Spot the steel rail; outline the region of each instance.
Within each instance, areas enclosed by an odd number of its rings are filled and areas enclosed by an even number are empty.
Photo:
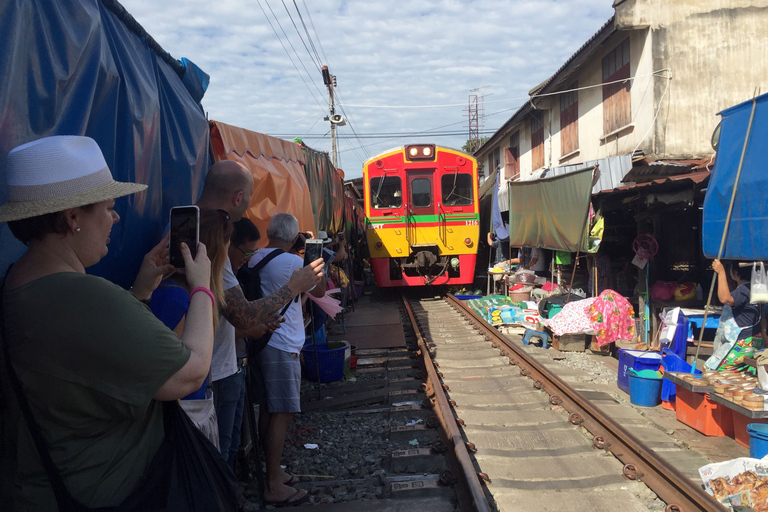
[[[437,416],[449,441],[453,448],[454,454],[458,462],[466,489],[472,501],[473,510],[480,512],[489,512],[493,509],[489,504],[479,478],[472,461],[458,425],[454,417],[453,411],[445,393],[431,356],[429,348],[419,329],[419,324],[406,297],[402,294],[402,300],[413,328],[427,376],[427,396],[434,403]]]
[[[607,415],[580,393],[507,339],[461,301],[449,293],[444,300],[474,324],[477,330],[484,334],[487,340],[493,342],[494,348],[500,348],[503,354],[509,358],[509,363],[520,367],[521,374],[531,377],[535,389],[542,389],[549,394],[551,405],[560,405],[571,414],[569,420],[572,424],[583,426],[594,436],[593,443],[596,448],[608,450],[624,464],[624,477],[642,481],[667,504],[667,511],[690,512],[696,511],[709,512],[727,509],[698,485]]]

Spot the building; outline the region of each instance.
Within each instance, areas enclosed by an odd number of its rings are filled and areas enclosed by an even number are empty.
[[[615,181],[627,173],[635,161],[645,156],[645,161],[702,159],[712,156],[711,136],[719,120],[717,114],[722,109],[750,98],[758,87],[768,85],[768,61],[764,54],[768,41],[768,3],[764,0],[678,0],[671,2],[644,0],[615,0],[613,17],[550,77],[529,91],[530,101],[521,107],[474,155],[492,171],[501,165],[506,180],[550,175],[555,171],[622,156],[620,166],[613,166],[614,182],[602,184],[610,189],[618,185]]]

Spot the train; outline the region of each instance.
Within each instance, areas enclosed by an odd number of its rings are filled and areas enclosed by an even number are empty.
[[[408,144],[382,153],[366,161],[363,166],[365,228],[373,273],[379,287],[411,287],[433,285],[471,285],[474,279],[479,233],[478,163],[472,156],[457,150],[432,144]]]

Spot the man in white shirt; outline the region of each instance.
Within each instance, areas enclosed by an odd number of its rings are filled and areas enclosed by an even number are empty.
[[[266,394],[261,405],[259,417],[259,430],[264,448],[266,463],[266,482],[263,496],[266,503],[281,504],[296,504],[308,499],[308,491],[295,489],[288,485],[293,479],[280,466],[287,428],[295,413],[300,411],[301,366],[299,356],[305,340],[304,324],[300,301],[293,301],[283,315],[285,320],[279,329],[273,333],[267,345],[259,354],[261,371]],[[278,249],[283,252],[266,263],[260,272],[262,292],[264,296],[274,293],[286,285],[295,271],[303,267],[303,260],[299,256],[289,253],[299,235],[298,220],[292,214],[280,213],[271,218],[267,232],[269,244],[251,259],[248,266],[252,267]],[[325,293],[325,283],[321,282],[307,292],[316,297],[322,297]]]

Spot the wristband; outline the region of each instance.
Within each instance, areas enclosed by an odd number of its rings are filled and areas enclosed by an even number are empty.
[[[190,298],[197,292],[203,292],[207,294],[210,298],[212,302],[212,306],[215,307],[215,298],[213,294],[209,288],[200,286],[202,287],[197,287],[193,289],[190,293]]]

